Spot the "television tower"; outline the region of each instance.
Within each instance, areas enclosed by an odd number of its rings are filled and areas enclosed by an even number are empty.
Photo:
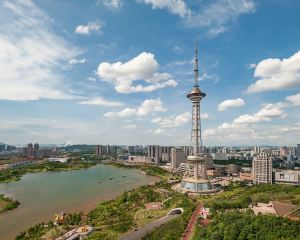
[[[202,152],[201,124],[200,109],[200,101],[207,95],[201,91],[199,86],[198,79],[198,44],[196,41],[195,48],[194,71],[194,85],[190,93],[187,94],[187,98],[192,102],[192,124],[191,139],[193,150],[191,155],[187,156],[186,163],[186,170],[183,178],[181,184],[181,189],[185,192],[189,192],[201,194],[202,193],[206,194],[211,193],[216,191],[213,187],[208,179],[207,174],[207,166],[212,165],[213,161],[211,156]]]

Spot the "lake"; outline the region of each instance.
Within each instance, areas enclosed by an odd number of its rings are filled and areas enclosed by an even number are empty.
[[[20,181],[0,184],[0,192],[12,198],[17,200],[21,203],[17,209],[0,214],[0,239],[7,240],[13,239],[21,231],[39,222],[47,222],[54,219],[54,214],[61,212],[78,212],[82,210],[86,212],[95,207],[101,201],[114,198],[126,191],[155,181],[159,178],[140,174],[138,169],[117,168],[113,166],[100,164],[90,168],[85,169],[61,172],[47,172],[27,174],[22,177]],[[101,179],[101,183],[96,182]],[[113,176],[112,180],[108,179]]]

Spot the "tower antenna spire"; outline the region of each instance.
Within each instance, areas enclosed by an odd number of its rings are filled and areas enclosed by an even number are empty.
[[[194,83],[196,87],[198,84],[198,71],[199,73],[198,66],[198,41],[196,41],[195,44],[195,52],[194,67]]]

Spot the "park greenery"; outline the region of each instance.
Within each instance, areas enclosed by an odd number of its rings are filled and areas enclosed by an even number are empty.
[[[291,221],[287,219],[282,217],[278,217],[270,215],[255,215],[249,210],[245,212],[235,211],[228,211],[217,214],[213,217],[213,220],[209,226],[205,227],[198,226],[195,234],[193,240],[199,240],[197,239],[206,240],[272,240],[276,239],[289,240],[300,240],[300,234],[299,221]]]
[[[49,221],[48,223],[41,223],[37,224],[18,234],[18,236],[14,239],[19,240],[28,240],[47,239],[54,239],[70,230],[74,228],[80,223],[83,221],[83,213],[81,212],[79,213],[71,213],[66,215],[65,219],[66,219],[63,225],[55,225],[53,221]]]
[[[56,162],[46,162],[46,161],[39,163],[35,163],[26,165],[16,168],[8,169],[0,171],[0,184],[1,182],[5,182],[18,181],[24,175],[28,173],[33,173],[49,171],[51,172],[62,171],[74,170],[91,167],[92,166],[96,164],[93,162],[77,160],[71,161],[66,163]]]
[[[196,205],[186,196],[172,191],[170,185],[165,181],[161,181],[153,185],[143,186],[137,189],[127,192],[117,199],[101,203],[98,207],[91,211],[88,215],[88,223],[95,226],[96,230],[93,234],[89,236],[89,239],[117,239],[127,232],[159,218],[165,215],[170,209],[177,207],[183,207],[186,212],[183,219],[180,216],[181,221],[188,221],[192,211],[190,210]],[[151,202],[160,202],[166,199],[169,199],[164,205],[163,209],[159,210],[150,210],[146,213],[144,212],[145,208],[144,204]],[[137,217],[141,211],[142,213],[143,219]],[[177,230],[183,234],[184,227]],[[164,191],[160,191],[160,189],[164,189]]]
[[[212,213],[228,209],[240,209],[247,208],[250,203],[255,204],[260,202],[263,203],[267,203],[270,201],[276,201],[299,205],[300,203],[300,188],[296,186],[288,185],[272,184],[274,185],[266,184],[252,186],[248,186],[243,183],[233,183],[225,187],[221,193],[215,195],[199,196],[199,200],[204,203],[204,207],[209,207]]]
[[[158,182],[137,188],[130,191],[126,191],[120,196],[115,199],[102,202],[95,208],[85,215],[81,213],[71,213],[67,215],[66,220],[62,226],[54,226],[53,222],[38,224],[19,234],[16,239],[19,240],[38,239],[45,238],[50,236],[55,238],[80,225],[88,224],[94,226],[94,232],[87,238],[91,240],[101,239],[108,240],[118,239],[123,235],[146,224],[164,216],[172,209],[181,206],[184,210],[183,214],[178,217],[154,230],[154,231],[143,237],[143,240],[170,239],[180,239],[196,205],[196,202],[201,202],[206,207],[210,208],[211,216],[211,224],[205,228],[197,225],[193,239],[226,240],[256,239],[260,240],[283,239],[299,239],[300,233],[299,222],[295,222],[274,216],[264,215],[255,216],[249,208],[248,210],[249,205],[260,202],[267,203],[270,201],[277,201],[300,205],[300,188],[296,186],[282,185],[265,185],[249,186],[244,183],[232,183],[222,189],[218,194],[198,196],[194,199],[190,198],[186,195],[177,192],[172,189],[168,179],[178,177],[158,167],[141,165],[135,166],[109,162],[116,167],[136,168],[150,175],[159,176],[162,180]],[[163,209],[151,210],[145,208],[145,204],[151,202],[163,202]],[[59,164],[54,166],[64,166]]]
[[[219,165],[224,165],[235,164],[245,167],[251,167],[252,165],[252,160],[248,160],[234,159],[230,159],[226,160],[214,160],[214,164]]]
[[[5,194],[0,194],[0,213],[10,210],[11,210],[18,207],[20,203],[16,200],[14,200],[5,196],[3,195]]]
[[[169,236],[174,236],[166,239],[173,239],[182,234],[195,206],[195,203],[185,195],[173,191],[170,184],[165,181],[161,181],[154,184],[140,187],[129,191],[125,191],[122,195],[115,199],[102,202],[85,216],[82,213],[78,214],[68,214],[65,223],[61,226],[54,226],[52,222],[45,224],[44,223],[38,224],[19,234],[16,239],[19,240],[38,239],[50,235],[56,237],[62,234],[80,224],[88,224],[93,226],[95,230],[88,238],[92,240],[95,239],[111,240],[116,239],[128,232],[143,225],[159,218],[163,216],[172,209],[176,207],[180,207],[184,208],[184,214],[168,223],[165,230]],[[146,210],[144,204],[151,202],[161,202],[168,199],[163,206],[163,208],[158,210]],[[144,239],[159,239],[155,237],[159,234],[155,231],[153,236],[148,236]],[[172,230],[173,226],[178,226],[176,231]],[[143,211],[149,211],[145,215]]]
[[[270,201],[277,201],[286,203],[300,205],[300,189],[298,186],[284,185],[273,185],[265,184],[253,186],[248,186],[243,183],[233,183],[223,188],[223,192],[215,195],[205,196],[199,196],[198,200],[202,202],[204,206],[210,208],[210,212],[211,224],[207,227],[197,225],[194,234],[193,240],[203,239],[204,240],[255,240],[264,240],[283,239],[285,240],[300,239],[300,234],[299,221],[292,221],[288,219],[279,217],[272,215],[254,215],[252,211],[249,207],[250,204],[255,204],[260,202],[267,203]]]
[[[143,237],[142,240],[149,240],[166,239],[164,240],[178,239],[182,236],[186,227],[195,208],[195,202],[191,199],[186,196],[184,197],[183,197],[177,202],[176,207],[180,207],[184,208],[184,212],[183,213],[180,217],[176,218],[169,222],[159,227],[152,232]]]

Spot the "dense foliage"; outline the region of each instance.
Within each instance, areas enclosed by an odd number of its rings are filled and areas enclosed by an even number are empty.
[[[224,188],[224,192],[220,193],[216,195],[207,196],[203,196],[199,197],[199,200],[203,201],[205,206],[210,208],[212,213],[213,213],[227,209],[236,209],[247,208],[250,203],[256,203],[260,202],[267,203],[270,201],[277,201],[289,203],[294,204],[300,204],[300,188],[296,186],[283,185],[275,184],[273,185],[265,184],[254,186],[246,186],[242,183],[234,183]]]
[[[0,207],[0,213],[8,210],[11,210],[18,207],[20,203],[16,200],[14,200],[10,198],[4,196],[4,194],[0,194],[0,200],[3,204],[4,205],[1,209]]]
[[[83,213],[81,212],[79,213],[71,213],[66,216],[66,219],[65,226],[70,226],[68,225],[74,226],[79,225],[82,220]]]
[[[165,240],[175,240],[180,239],[189,221],[194,209],[195,209],[195,204],[191,199],[186,196],[180,196],[180,201],[177,202],[176,207],[180,207],[184,208],[184,211],[182,215],[156,229],[141,239],[145,240],[158,240],[156,239]]]
[[[214,160],[214,164],[218,165],[222,165],[235,164],[246,167],[251,167],[252,165],[252,160],[246,160],[234,159],[231,159],[227,160]]]
[[[136,226],[136,223],[134,217],[137,211],[144,209],[144,204],[151,202],[161,201],[164,199],[164,195],[156,191],[157,188],[162,187],[165,183],[157,183],[153,186],[143,186],[137,189],[128,192],[124,192],[123,195],[116,199],[100,203],[98,207],[92,210],[88,215],[88,220],[89,224],[93,225],[97,229],[88,239],[117,239],[120,235],[125,233]]]
[[[66,215],[66,219],[63,225],[58,226],[56,225],[51,221],[50,220],[47,224],[43,223],[40,223],[33,226],[22,232],[17,235],[16,240],[36,240],[44,238],[45,234],[46,234],[52,231],[54,235],[53,237],[55,238],[72,229],[82,222],[83,220],[83,216],[82,212],[78,213],[71,213]]]
[[[300,229],[299,222],[295,221],[291,221],[285,218],[268,215],[255,215],[249,211],[243,213],[236,211],[228,211],[215,215],[211,224],[207,227],[201,227],[194,239],[209,240],[278,240],[295,240],[300,239]]]
[[[44,223],[39,223],[41,224],[36,224],[35,226],[31,227],[25,232],[21,232],[15,239],[16,240],[33,240],[40,239],[44,233],[43,230],[44,230],[43,225],[44,227]]]

